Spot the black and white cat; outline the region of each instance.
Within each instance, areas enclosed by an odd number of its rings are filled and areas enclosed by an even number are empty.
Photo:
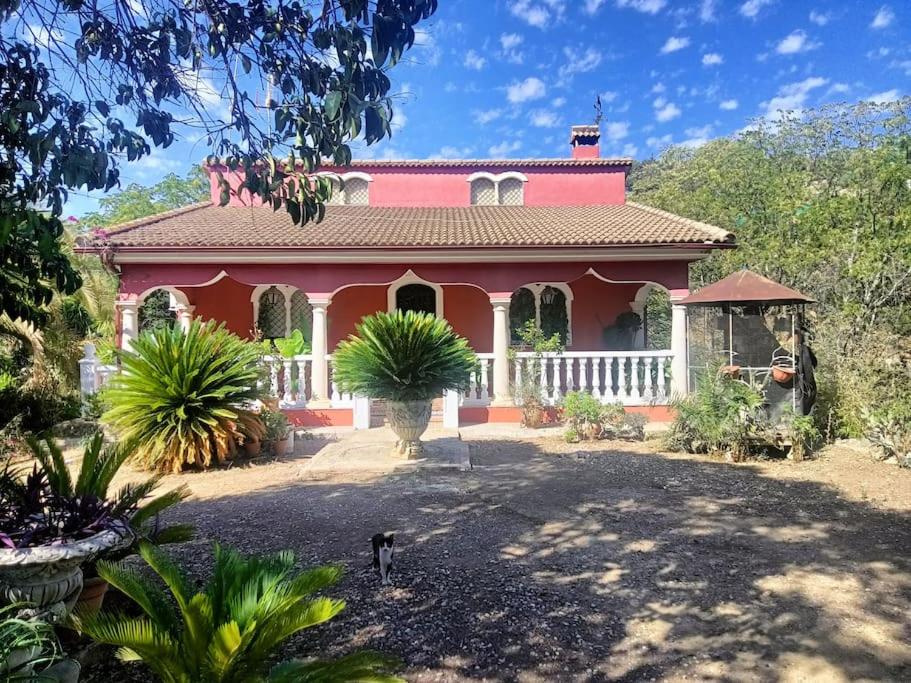
[[[382,580],[382,585],[390,585],[390,577],[393,565],[394,547],[394,533],[377,533],[371,539],[373,554],[373,567]]]

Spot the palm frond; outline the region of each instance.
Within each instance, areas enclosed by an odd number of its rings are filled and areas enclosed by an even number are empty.
[[[139,575],[136,571],[121,564],[116,564],[105,561],[99,561],[96,566],[99,576],[126,595],[140,606],[147,616],[162,629],[172,633],[177,631],[179,620],[175,611],[167,597],[161,589]]]
[[[49,435],[40,440],[32,435],[26,436],[26,441],[33,455],[39,462],[53,491],[60,496],[69,497],[74,497],[72,479],[61,450]]]
[[[404,683],[404,679],[394,675],[390,672],[401,665],[396,658],[370,651],[364,651],[334,660],[294,660],[277,665],[271,670],[267,679],[268,683]]]

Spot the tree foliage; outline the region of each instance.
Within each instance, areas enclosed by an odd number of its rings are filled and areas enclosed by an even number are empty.
[[[819,301],[811,310],[810,331],[822,361],[821,396],[835,413],[835,431],[854,434],[863,431],[862,406],[878,403],[889,382],[876,379],[878,375],[889,376],[901,365],[902,348],[907,353],[911,322],[911,98],[888,104],[833,105],[819,110],[786,114],[777,120],[763,120],[737,136],[716,140],[698,149],[672,148],[635,168],[631,175],[632,199],[728,229],[737,235],[738,249],[717,253],[692,269],[692,286],[698,287],[745,266],[804,292]]]
[[[59,248],[64,226],[60,219],[69,190],[108,191],[119,184],[119,163],[136,161],[188,134],[202,137],[223,169],[245,169],[244,191],[258,195],[278,209],[285,208],[296,222],[322,217],[322,201],[329,194],[328,180],[312,181],[307,175],[325,158],[342,165],[351,161],[350,141],[360,136],[368,145],[390,135],[392,115],[386,66],[394,64],[415,41],[415,25],[435,12],[438,0],[330,0],[276,4],[259,0],[211,0],[188,4],[179,0],[93,2],[89,1],[0,0],[0,188],[0,312],[40,323],[55,289],[68,295],[78,289],[81,279]],[[222,177],[222,201],[229,201],[229,183]]]

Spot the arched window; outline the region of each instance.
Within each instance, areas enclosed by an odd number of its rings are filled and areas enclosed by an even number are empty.
[[[560,335],[564,345],[572,344],[571,325],[571,311],[572,293],[566,284],[548,284],[537,283],[524,286],[513,293],[510,306],[510,336],[512,343],[521,343],[519,333],[528,320],[532,320],[548,338],[556,333]]]
[[[411,310],[421,312],[430,313],[436,315],[437,313],[436,301],[437,293],[435,289],[427,285],[418,283],[404,285],[398,288],[395,296],[396,308],[403,311],[407,311]]]
[[[470,183],[472,205],[524,205],[524,184],[527,180],[526,175],[513,171],[508,171],[496,175],[486,172],[480,172],[472,173],[468,179]]]
[[[263,338],[268,339],[286,337],[286,299],[284,294],[277,286],[271,286],[260,295],[259,301],[257,327]]]
[[[372,178],[363,172],[351,171],[340,176],[328,173],[324,174],[329,176],[333,189],[332,194],[327,203],[331,205],[369,205],[369,184]]]
[[[312,341],[312,308],[305,294],[298,290],[292,294],[290,302],[290,316],[292,332],[299,329],[307,341]]]
[[[350,178],[345,181],[344,194],[345,204],[352,205],[368,205],[369,201],[369,189],[367,180],[360,178]]]
[[[497,205],[497,195],[495,183],[489,179],[485,178],[479,178],[471,182],[471,205]]]
[[[138,310],[139,331],[155,330],[173,324],[176,319],[176,312],[173,307],[171,294],[165,289],[158,289],[148,294],[143,301]]]
[[[516,178],[508,178],[503,180],[499,184],[499,203],[502,205],[524,205],[524,182]]]

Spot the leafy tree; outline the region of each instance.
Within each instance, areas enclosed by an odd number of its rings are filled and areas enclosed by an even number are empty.
[[[83,225],[92,228],[118,225],[127,222],[207,200],[210,194],[210,185],[207,175],[201,166],[197,166],[183,177],[170,173],[153,186],[144,186],[134,182],[121,191],[101,198],[99,202],[99,210],[83,217],[81,221]]]
[[[199,3],[165,0],[141,4],[123,0],[101,3],[73,0],[49,4],[36,0],[0,0],[0,265],[0,312],[40,323],[55,290],[71,295],[82,281],[60,248],[63,226],[60,218],[69,190],[110,190],[119,184],[119,163],[136,161],[189,133],[200,134],[225,169],[243,169],[247,175],[242,191],[258,195],[277,209],[284,207],[298,224],[321,216],[330,181],[307,176],[325,158],[342,165],[351,161],[350,140],[360,137],[369,145],[391,134],[392,107],[388,94],[391,84],[384,67],[394,64],[415,41],[414,25],[434,13],[438,0],[337,0],[278,4],[256,0],[205,0]],[[229,201],[228,182],[222,177],[222,202]]]

